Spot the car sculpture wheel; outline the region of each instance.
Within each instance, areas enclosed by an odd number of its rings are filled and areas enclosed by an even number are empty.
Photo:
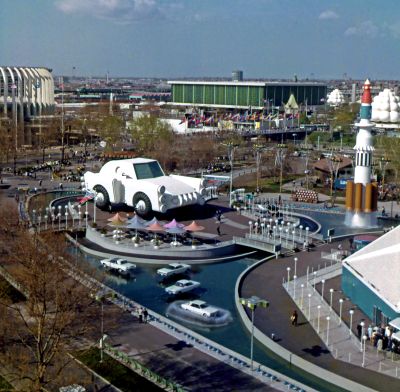
[[[93,188],[96,192],[96,206],[100,208],[101,209],[105,209],[110,205],[110,201],[108,193],[105,188],[101,185],[97,185]]]
[[[152,207],[151,202],[149,198],[145,193],[141,192],[137,192],[134,196],[132,200],[132,204],[136,212],[140,215],[145,216],[149,214],[152,210]]]

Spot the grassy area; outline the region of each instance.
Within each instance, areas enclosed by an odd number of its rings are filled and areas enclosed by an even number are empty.
[[[9,392],[14,390],[10,384],[2,377],[0,375],[0,392]]]
[[[77,353],[75,356],[87,366],[106,379],[112,384],[124,391],[128,392],[133,391],[160,392],[164,390],[157,386],[128,368],[124,366],[106,354],[104,354],[104,358],[102,363],[100,363],[100,350],[94,347],[89,350]]]
[[[26,297],[22,294],[11,285],[9,284],[7,280],[0,276],[0,297],[4,297],[9,299],[12,303],[16,303],[21,301],[25,301]]]
[[[253,173],[248,175],[237,178],[234,181],[234,188],[245,188],[247,192],[251,192],[256,191],[256,177],[255,173]],[[280,188],[280,184],[279,179],[273,178],[261,178],[259,181],[259,187],[261,192],[268,193],[279,193]],[[285,176],[284,181],[283,179],[282,185],[289,183],[303,176],[297,176],[293,175],[291,176]],[[290,191],[286,191],[282,188],[282,193],[291,193]]]

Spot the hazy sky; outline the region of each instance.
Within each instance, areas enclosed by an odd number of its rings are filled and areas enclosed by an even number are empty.
[[[243,69],[246,78],[289,78],[296,74],[301,78],[316,78],[343,77],[344,72],[351,78],[399,79],[400,33],[400,0],[392,0],[168,0],[1,0],[0,15],[0,49],[2,65],[41,65],[53,68],[54,74],[71,75],[74,66],[76,75],[105,75],[107,71],[116,76],[156,76],[172,78],[182,76],[229,76],[232,69]]]

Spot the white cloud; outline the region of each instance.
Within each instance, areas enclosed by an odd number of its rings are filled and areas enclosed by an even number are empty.
[[[349,27],[345,32],[344,34],[347,36],[361,36],[376,37],[379,33],[379,27],[374,24],[373,22],[368,20],[357,25]]]
[[[78,14],[94,16],[96,18],[112,20],[121,23],[128,23],[139,20],[148,19],[163,15],[163,9],[157,0],[57,0],[55,4],[62,12],[69,14]]]
[[[388,25],[386,23],[385,27],[389,32],[395,39],[400,39],[400,22],[396,22],[396,23]]]
[[[323,20],[330,20],[339,18],[339,16],[335,11],[329,10],[325,10],[319,15],[318,19]]]

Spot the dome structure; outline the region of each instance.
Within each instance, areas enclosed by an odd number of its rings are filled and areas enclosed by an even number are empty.
[[[327,99],[327,103],[332,106],[338,106],[344,103],[345,101],[343,93],[338,89],[334,89],[330,94],[329,92]]]
[[[393,90],[385,89],[373,98],[372,107],[372,113],[371,120],[376,123],[398,123],[400,120],[400,98],[394,94]]]

